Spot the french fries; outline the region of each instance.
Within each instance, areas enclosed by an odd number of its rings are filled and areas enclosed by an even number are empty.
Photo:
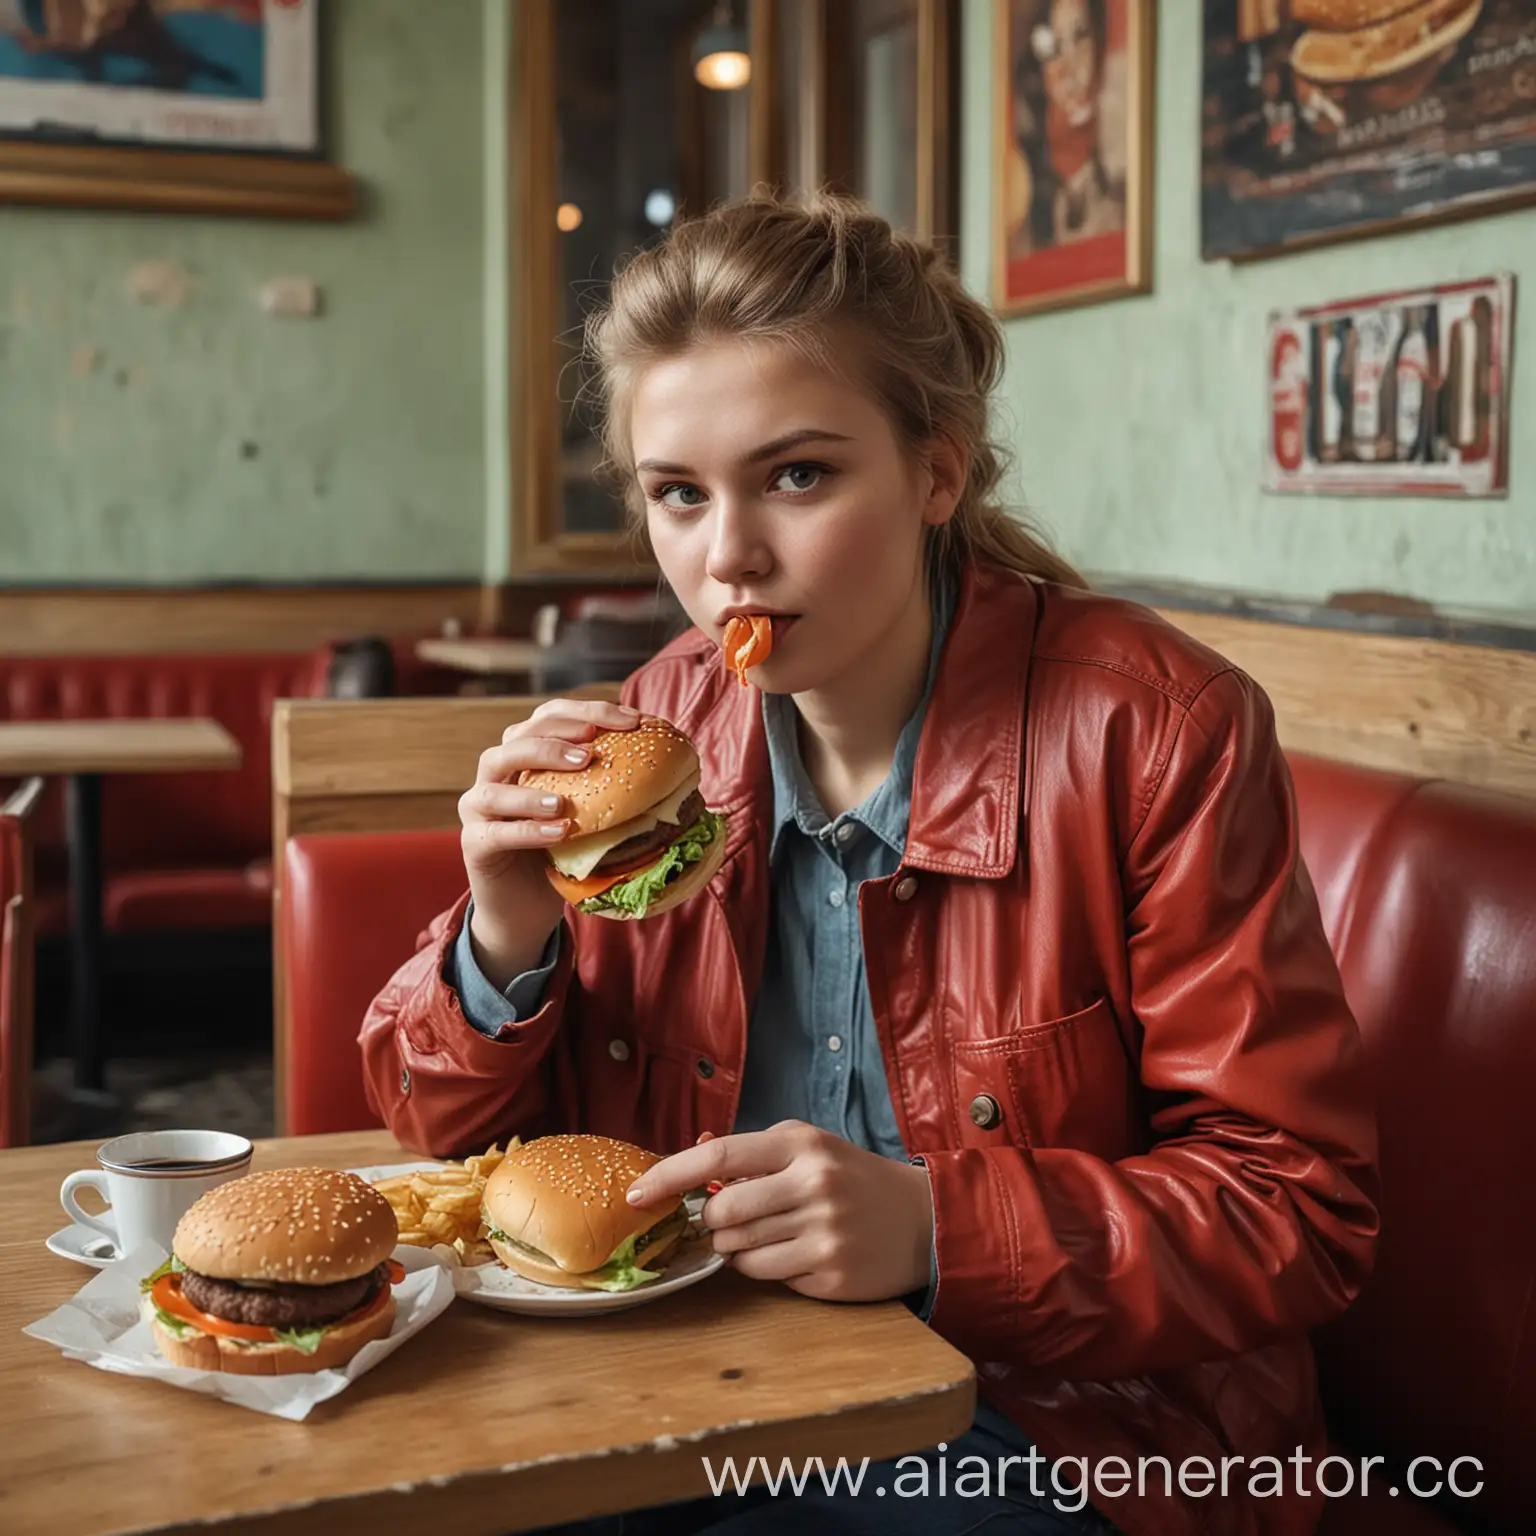
[[[480,1217],[485,1182],[510,1149],[521,1144],[519,1138],[513,1136],[505,1150],[495,1143],[483,1154],[473,1155],[461,1163],[447,1163],[437,1168],[392,1176],[375,1183],[395,1212],[400,1242],[414,1246],[431,1247],[440,1244],[453,1248],[465,1266],[489,1262],[495,1257],[486,1238],[487,1228]]]

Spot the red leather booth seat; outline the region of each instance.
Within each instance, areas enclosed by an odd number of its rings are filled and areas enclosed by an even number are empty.
[[[457,830],[363,835],[315,834],[290,839],[284,851],[285,896],[277,918],[288,1020],[278,1092],[286,1133],[305,1134],[380,1125],[365,1099],[357,1038],[368,1005],[415,946],[428,922],[462,895],[466,880]]]
[[[1303,848],[1376,1078],[1384,1188],[1382,1241],[1376,1273],[1356,1307],[1317,1338],[1323,1392],[1338,1452],[1353,1458],[1357,1489],[1363,1456],[1387,1459],[1371,1469],[1370,1498],[1319,1499],[1326,1536],[1427,1536],[1468,1528],[1520,1536],[1536,1531],[1536,935],[1536,802],[1295,756]],[[356,1036],[366,1008],[431,917],[451,903],[465,885],[457,832],[299,837],[285,850],[289,897],[281,928],[291,1022],[282,1099],[291,1133],[334,1131],[376,1124],[364,1101]],[[1414,1458],[1433,1456],[1441,1467],[1419,1466],[1416,1486],[1427,1492],[1458,1456],[1477,1457],[1484,1469],[1458,1468],[1459,1486],[1485,1485],[1480,1498],[1431,1506],[1413,1499],[1402,1474]],[[1331,1467],[1327,1485],[1344,1486],[1343,1468]]]
[[[1480,1498],[1441,1505],[1452,1521],[1424,1529],[1455,1530],[1460,1522],[1501,1533],[1536,1532],[1536,1061],[1536,802],[1298,757],[1293,759],[1304,854],[1316,884],[1327,930],[1372,1062],[1378,1102],[1383,1184],[1382,1236],[1375,1275],[1356,1307],[1317,1341],[1331,1431],[1344,1444],[1406,1466],[1415,1456],[1476,1456],[1486,1470],[1460,1469],[1460,1486],[1487,1485]],[[1332,1505],[1327,1530],[1350,1536],[1396,1536],[1407,1529],[1404,1497],[1392,1499],[1378,1467],[1379,1495],[1366,1506]],[[1424,1467],[1418,1485],[1434,1482],[1434,1469]]]

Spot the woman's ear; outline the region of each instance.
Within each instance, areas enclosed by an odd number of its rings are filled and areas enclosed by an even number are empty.
[[[944,526],[953,517],[965,490],[969,471],[969,454],[951,437],[942,435],[933,437],[926,446],[924,457],[930,480],[927,500],[923,510],[923,522],[931,526]]]

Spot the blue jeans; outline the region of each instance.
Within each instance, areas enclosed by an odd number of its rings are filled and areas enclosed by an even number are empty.
[[[984,1415],[969,1431],[947,1446],[867,1465],[857,1494],[850,1493],[847,1475],[833,1482],[831,1467],[825,1469],[835,1491],[829,1493],[814,1468],[798,1496],[783,1483],[777,1496],[760,1483],[740,1495],[728,1481],[722,1494],[549,1528],[536,1536],[776,1536],[972,1536],[1115,1536],[1115,1527],[1073,1492],[1067,1481],[1062,1492],[1053,1485],[1049,1463],[1041,1459],[1035,1481],[1040,1497],[1031,1490],[1031,1467],[1016,1460],[999,1473],[1000,1460],[1020,1455],[1018,1439],[994,1432]],[[978,1462],[976,1458],[988,1468],[985,1483]],[[857,1478],[858,1463],[848,1469]]]

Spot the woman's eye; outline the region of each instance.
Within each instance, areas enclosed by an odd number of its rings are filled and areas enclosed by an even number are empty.
[[[660,505],[676,510],[689,510],[701,505],[707,498],[697,486],[686,484],[670,484],[661,488],[654,500]]]
[[[808,463],[788,466],[778,475],[773,483],[773,489],[798,493],[802,493],[815,488],[820,482],[826,472],[824,466]]]

